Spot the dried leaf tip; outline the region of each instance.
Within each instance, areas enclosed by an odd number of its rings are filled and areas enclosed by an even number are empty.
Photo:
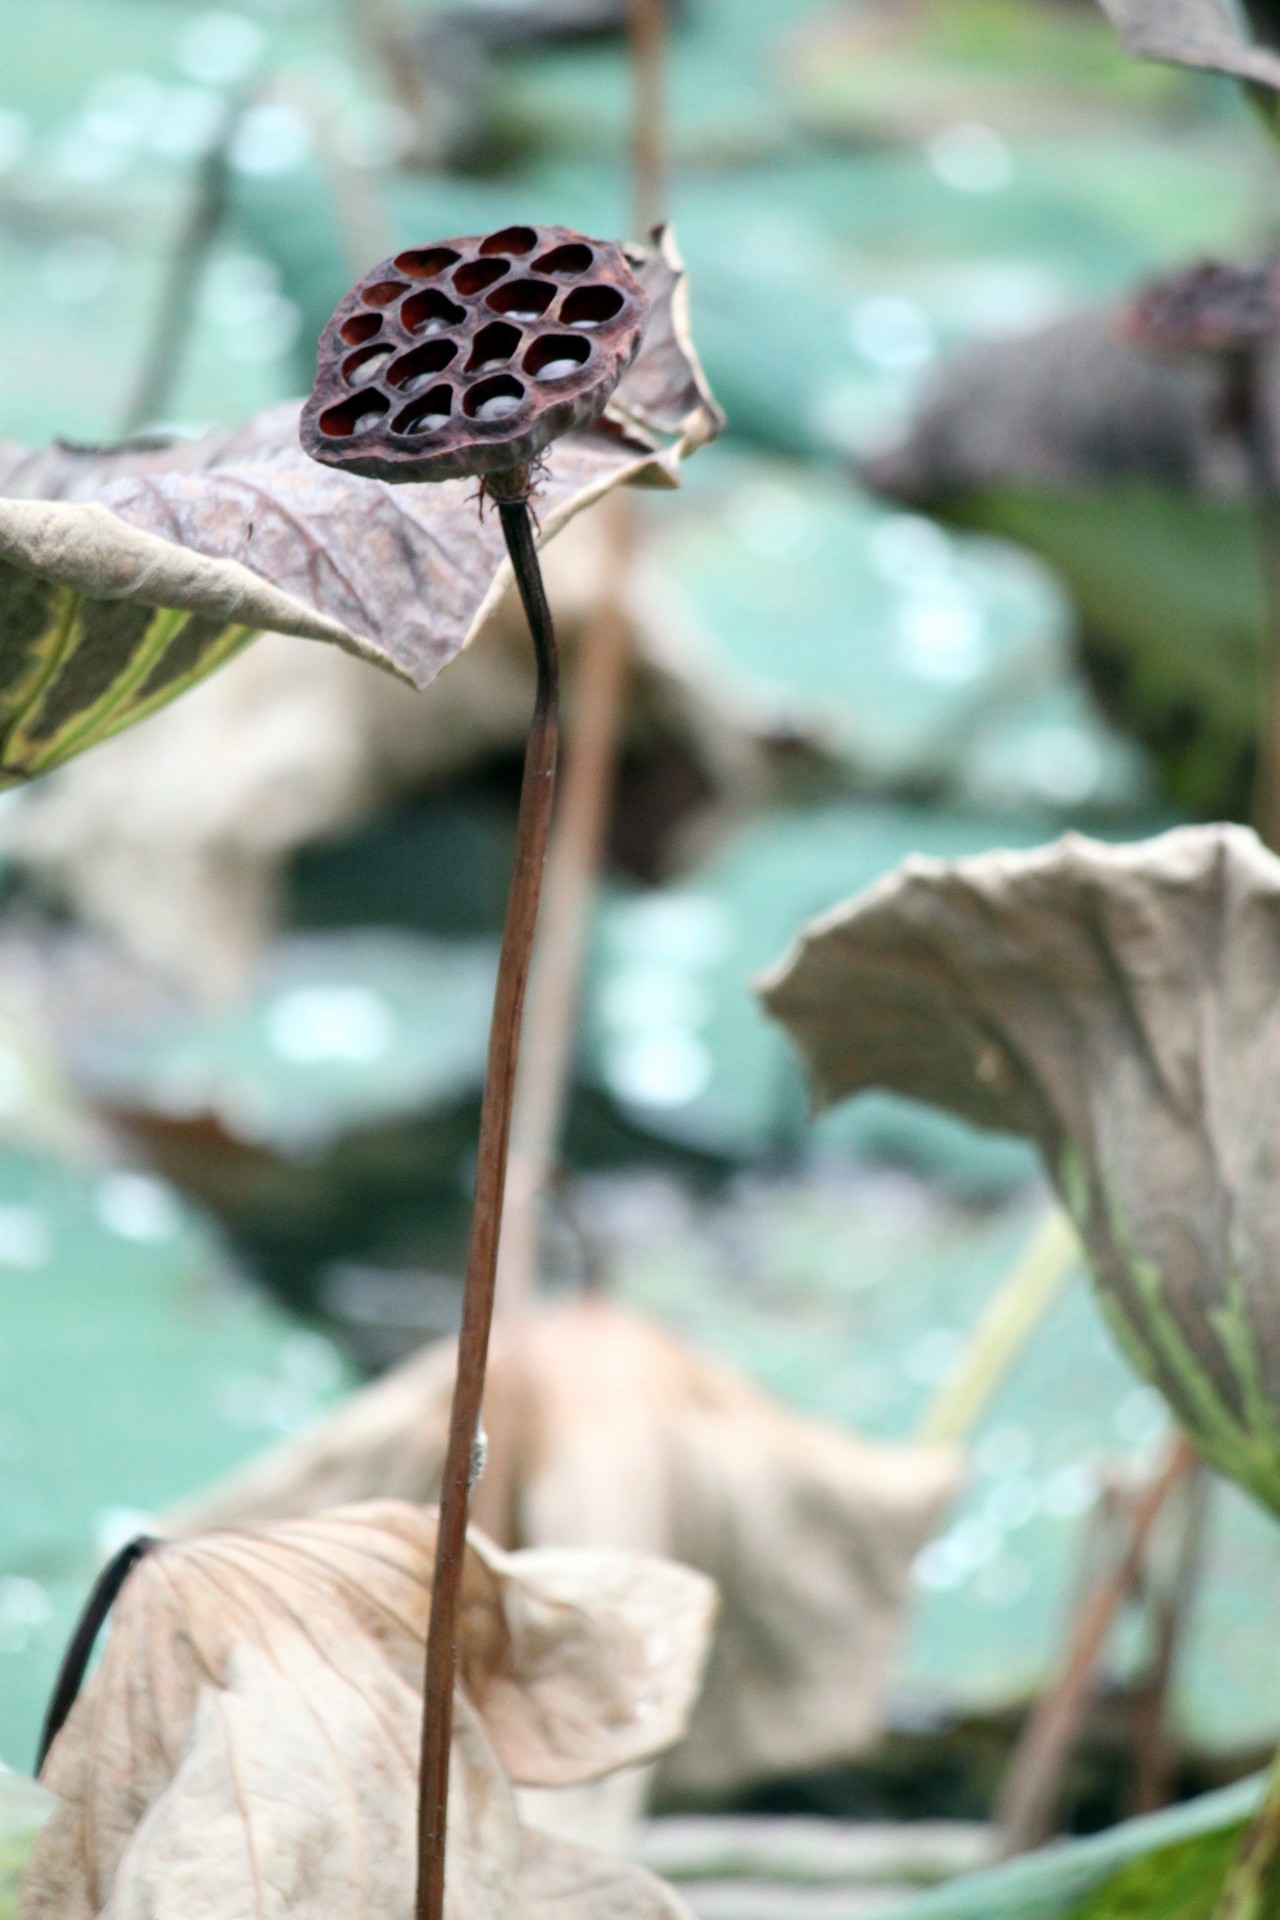
[[[597,420],[639,348],[649,310],[649,298],[619,246],[563,228],[515,225],[480,236],[458,237],[403,251],[374,267],[340,303],[319,341],[317,380],[300,422],[302,447],[313,459],[349,472],[392,482],[421,482],[509,473],[530,466],[554,439]]]

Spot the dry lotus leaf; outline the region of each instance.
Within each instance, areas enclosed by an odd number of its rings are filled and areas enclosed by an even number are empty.
[[[347,1912],[409,1917],[412,1909],[422,1664],[436,1526],[434,1513],[386,1500],[283,1525],[163,1544],[134,1569],[115,1608],[105,1655],[54,1745],[42,1777],[61,1803],[38,1843],[23,1883],[20,1920],[132,1920],[181,1914],[184,1920],[305,1920]],[[473,1534],[463,1578],[460,1676],[451,1764],[446,1911],[451,1920],[678,1920],[684,1909],[651,1875],[525,1832],[516,1818],[511,1780],[562,1785],[646,1758],[678,1735],[696,1684],[714,1599],[708,1582],[685,1570],[630,1554],[503,1554]]]
[[[955,513],[969,496],[1023,489],[1070,490],[1151,482],[1216,498],[1240,496],[1250,484],[1237,433],[1227,427],[1227,376],[1219,363],[1158,352],[1134,338],[1119,311],[1086,311],[1016,339],[968,347],[949,360],[925,393],[901,440],[861,462],[862,476],[877,490],[907,505]]]
[[[914,858],[869,891],[814,922],[763,989],[764,1002],[800,1042],[823,1106],[867,1087],[888,1088],[947,1108],[978,1124],[1031,1135],[1086,1245],[1103,1306],[1122,1345],[1214,1465],[1280,1511],[1280,1128],[1280,863],[1246,828],[1184,827],[1149,841],[1114,848],[1072,835],[1030,854],[998,852],[953,862]]]
[[[511,575],[496,515],[479,516],[471,480],[393,487],[318,466],[297,445],[298,406],[289,403],[198,442],[88,451],[58,446],[40,455],[0,443],[0,780],[29,779],[145,717],[216,669],[263,629],[333,642],[424,687],[471,641]],[[683,269],[666,235],[635,267],[654,305],[652,349],[644,346],[598,424],[562,438],[549,451],[536,505],[544,541],[587,504],[621,483],[677,485],[680,459],[723,424],[692,352],[683,320]]]
[[[484,1413],[490,1456],[473,1504],[477,1522],[508,1545],[607,1546],[661,1554],[711,1575],[720,1590],[720,1616],[706,1681],[686,1739],[666,1763],[664,1779],[676,1788],[714,1793],[772,1773],[815,1767],[865,1748],[879,1730],[895,1647],[910,1600],[910,1566],[958,1482],[958,1462],[949,1450],[870,1444],[833,1426],[795,1417],[728,1369],[699,1358],[662,1330],[610,1303],[596,1300],[551,1308],[494,1335]],[[314,1512],[334,1502],[384,1493],[421,1501],[436,1497],[453,1381],[453,1344],[442,1342],[357,1394],[311,1431],[280,1445],[175,1517],[179,1525],[203,1526]]]
[[[1280,91],[1280,21],[1273,0],[1243,0],[1238,13],[1230,0],[1099,0],[1129,50],[1139,56],[1229,75]]]

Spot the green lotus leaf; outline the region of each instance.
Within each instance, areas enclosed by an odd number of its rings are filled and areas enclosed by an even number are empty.
[[[813,923],[763,988],[765,1003],[800,1043],[821,1105],[879,1086],[931,1102],[978,1124],[1031,1136],[1082,1236],[1105,1315],[1124,1349],[1213,1464],[1280,1513],[1280,1304],[1273,1281],[1280,1254],[1280,862],[1243,827],[1186,828],[1119,848],[1071,835],[1031,853],[996,852],[954,861],[911,858],[880,884]]]

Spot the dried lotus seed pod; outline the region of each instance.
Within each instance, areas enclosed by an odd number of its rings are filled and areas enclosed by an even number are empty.
[[[1258,344],[1273,339],[1280,328],[1280,271],[1274,263],[1260,268],[1248,268],[1215,262],[1205,262],[1152,282],[1140,292],[1129,311],[1127,332],[1142,345],[1160,350],[1207,353],[1247,353]]]
[[[356,474],[393,482],[424,482],[524,468],[554,439],[597,418],[639,348],[649,303],[619,247],[564,228],[516,225],[490,233],[405,250],[371,270],[340,304],[319,339],[317,381],[300,420],[302,445],[311,458]]]

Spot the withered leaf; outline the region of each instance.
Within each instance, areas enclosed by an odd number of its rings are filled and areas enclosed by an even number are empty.
[[[1030,1134],[1083,1238],[1106,1314],[1124,1348],[1214,1464],[1280,1511],[1280,1127],[1280,863],[1246,828],[1183,828],[1148,841],[1115,848],[1072,835],[1030,854],[999,852],[954,862],[914,858],[875,887],[812,924],[762,990],[765,1003],[799,1041],[823,1106],[864,1088],[884,1087],[943,1106],[978,1124]]]
[[[1099,0],[1127,47],[1138,56],[1226,74],[1280,91],[1280,18],[1268,0],[1245,0],[1238,17],[1229,0]]]
[[[559,1306],[495,1331],[485,1404],[490,1459],[474,1497],[477,1521],[510,1545],[630,1548],[671,1557],[712,1576],[720,1590],[720,1617],[706,1681],[685,1740],[664,1765],[667,1782],[696,1792],[719,1791],[764,1775],[819,1765],[860,1750],[876,1735],[910,1596],[910,1566],[958,1482],[958,1460],[947,1450],[868,1443],[831,1425],[795,1417],[731,1370],[697,1356],[660,1328],[607,1301]],[[316,1428],[272,1450],[174,1519],[199,1527],[315,1511],[331,1502],[383,1493],[430,1500],[438,1489],[453,1379],[453,1344],[443,1342],[359,1393]]]
[[[182,1914],[193,1920],[362,1912],[409,1916],[412,1906],[421,1674],[435,1532],[434,1513],[384,1501],[274,1528],[227,1533],[157,1548],[133,1571],[117,1604],[105,1655],[54,1746],[43,1776],[61,1804],[38,1844],[22,1885],[23,1920]],[[709,1584],[685,1570],[626,1555],[505,1556],[473,1534],[464,1573],[460,1675],[452,1756],[447,1899],[450,1920],[499,1920],[544,1913],[593,1920],[654,1920],[681,1910],[656,1881],[597,1859],[579,1865],[521,1832],[510,1779],[555,1784],[644,1758],[677,1733],[695,1685],[712,1604]]]
[[[634,269],[652,304],[641,352],[621,382],[612,401],[615,413],[641,432],[659,438],[674,436],[681,454],[688,454],[723,430],[725,418],[709,388],[692,337],[686,271],[671,227],[664,224],[654,231],[652,248],[637,251],[633,258]]]
[[[297,406],[289,404],[198,442],[87,451],[58,446],[42,454],[0,445],[0,780],[18,780],[43,772],[156,710],[224,662],[263,628],[333,642],[424,687],[467,645],[501,595],[511,572],[496,515],[479,516],[472,481],[393,487],[340,474],[308,460],[297,443]],[[668,244],[639,264],[653,285],[650,336],[598,425],[554,443],[535,504],[544,541],[589,503],[622,482],[675,485],[680,459],[719,429],[720,418],[687,342],[682,274]]]
[[[1225,444],[1226,376],[1217,364],[1161,354],[1134,339],[1116,311],[1087,311],[1016,339],[971,346],[950,360],[927,389],[900,440],[859,464],[863,479],[891,498],[933,511],[964,513],[974,498],[1016,488],[1048,491],[1149,483],[1212,495],[1243,492],[1249,480],[1237,446]]]

